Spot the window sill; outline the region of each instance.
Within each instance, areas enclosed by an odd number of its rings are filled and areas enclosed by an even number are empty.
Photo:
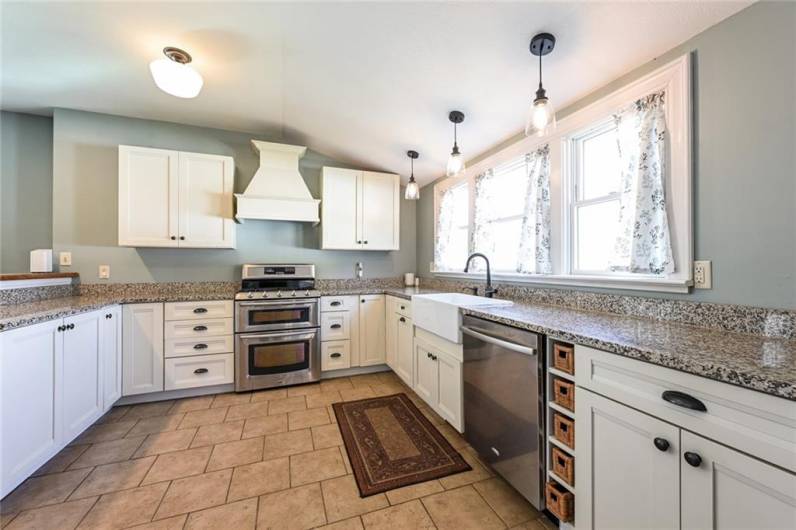
[[[499,282],[518,284],[562,286],[633,290],[670,293],[688,293],[693,281],[684,279],[670,278],[633,277],[619,276],[614,277],[579,275],[529,275],[498,273],[493,273],[492,278]],[[482,280],[486,277],[484,273],[442,272],[444,271],[431,272],[434,277],[454,279],[477,280]]]

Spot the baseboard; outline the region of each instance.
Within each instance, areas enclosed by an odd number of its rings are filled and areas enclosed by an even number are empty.
[[[234,392],[234,383],[176,390],[155,392],[128,396],[123,397],[113,405],[115,406],[135,404],[166,400],[200,396],[221,393]]]
[[[376,365],[363,367],[358,367],[322,372],[321,377],[322,380],[334,378],[351,376],[390,371],[390,368],[385,364]]]

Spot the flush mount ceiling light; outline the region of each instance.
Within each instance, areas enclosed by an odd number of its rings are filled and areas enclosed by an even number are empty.
[[[193,58],[186,51],[173,47],[167,47],[162,50],[166,58],[158,59],[150,63],[150,70],[154,81],[158,88],[171,95],[182,98],[192,98],[197,96],[203,87],[203,80],[201,75],[189,65]]]
[[[454,142],[452,150],[448,159],[446,175],[449,176],[454,176],[462,172],[465,168],[464,160],[459,150],[457,143],[457,125],[463,122],[465,117],[462,112],[454,110],[449,113],[449,119],[454,125]]]
[[[419,189],[418,185],[415,180],[413,173],[413,166],[414,160],[419,157],[419,152],[412,150],[407,151],[407,155],[410,159],[411,169],[410,178],[405,190],[405,200],[419,200]]]
[[[540,33],[533,37],[530,44],[530,52],[534,55],[539,57],[539,83],[535,98],[529,111],[526,123],[525,134],[528,136],[534,135],[539,136],[544,136],[555,129],[556,124],[554,107],[547,97],[542,82],[542,56],[549,54],[554,49],[555,43],[555,38],[552,34],[546,33]]]

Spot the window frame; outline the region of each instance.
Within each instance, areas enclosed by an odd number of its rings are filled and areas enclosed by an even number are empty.
[[[690,54],[686,53],[678,58],[559,120],[556,131],[543,138],[525,137],[469,166],[461,176],[445,179],[434,185],[434,241],[435,245],[440,191],[465,180],[468,184],[469,215],[468,239],[472,233],[474,218],[474,176],[537,149],[547,143],[550,149],[552,226],[551,226],[553,273],[545,275],[496,272],[492,274],[496,279],[513,283],[541,284],[684,293],[693,285],[692,145],[691,68]],[[668,135],[669,159],[666,187],[675,270],[671,275],[663,276],[615,271],[608,272],[578,271],[574,269],[572,200],[575,186],[571,139],[608,121],[611,115],[639,98],[661,90],[666,90],[666,115]],[[435,271],[433,260],[429,269],[433,276],[469,279],[484,278],[484,272],[467,273],[450,271]]]

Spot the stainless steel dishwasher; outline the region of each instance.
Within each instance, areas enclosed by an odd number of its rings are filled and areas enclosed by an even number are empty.
[[[470,316],[464,316],[462,324],[464,357],[463,369],[464,419],[464,436],[486,462],[532,504],[539,509],[543,509],[544,459],[544,445],[543,351],[543,337],[535,333]]]

